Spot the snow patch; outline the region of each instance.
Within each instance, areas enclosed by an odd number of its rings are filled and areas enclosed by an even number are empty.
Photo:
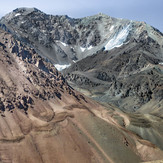
[[[63,46],[67,46],[67,44],[62,42],[60,42]]]
[[[47,31],[45,30],[40,30],[44,33]]]
[[[80,47],[80,48],[83,53],[86,49],[87,48]]]
[[[20,16],[22,14],[18,13],[14,15],[16,16],[14,17]]]
[[[67,64],[63,65],[59,64],[54,64],[54,65],[58,71],[62,71],[62,70],[71,66],[71,64]]]
[[[58,44],[58,42],[62,44],[64,46],[69,46],[67,44],[60,41],[56,41]]]
[[[92,45],[87,48],[89,50],[90,50],[94,47]]]
[[[110,32],[111,31],[114,29],[114,25],[113,24],[110,28]]]
[[[86,50],[90,50],[94,47],[92,45],[87,48],[80,47],[81,51],[84,52]]]
[[[122,44],[123,46],[123,44],[126,39],[128,35],[130,30],[130,25],[132,24],[130,24],[128,25],[119,32],[113,36],[114,37],[110,40],[109,41],[105,46],[105,50],[110,50],[114,48],[115,47],[120,47]]]

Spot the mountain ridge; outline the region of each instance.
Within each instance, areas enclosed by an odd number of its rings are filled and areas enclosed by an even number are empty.
[[[67,16],[59,16],[47,15],[37,9],[31,8],[19,8],[5,16],[1,20],[1,24],[7,26],[12,32],[13,34],[23,41],[30,44],[32,43],[35,49],[38,53],[52,61],[53,63],[62,65],[67,64],[67,65],[93,54],[100,50],[104,48],[109,41],[115,37],[116,38],[117,33],[122,31],[124,27],[131,23],[131,28],[126,36],[122,42],[126,42],[130,39],[131,35],[135,38],[139,35],[135,33],[140,33],[142,28],[147,31],[150,30],[154,30],[152,27],[147,27],[146,23],[140,22],[135,22],[125,19],[117,19],[103,14],[99,14],[79,19],[74,19]],[[32,17],[28,14],[24,16],[26,12],[32,13]],[[140,30],[133,31],[133,29],[138,27]],[[49,55],[43,54],[48,51]],[[28,24],[25,24],[27,20]],[[10,17],[10,20],[7,18]],[[26,27],[26,31],[24,30]]]

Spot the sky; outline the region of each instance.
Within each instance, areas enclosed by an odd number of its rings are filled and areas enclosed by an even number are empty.
[[[131,19],[129,20],[145,21],[146,23],[151,25],[163,32],[163,0],[2,0],[0,4],[0,17],[1,17],[15,9],[21,7],[35,7],[44,12],[48,14],[57,15],[67,15],[74,18],[80,18],[82,17],[94,15],[99,13],[103,13],[113,17],[120,18]]]

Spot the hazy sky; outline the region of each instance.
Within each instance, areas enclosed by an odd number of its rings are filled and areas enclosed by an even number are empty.
[[[2,16],[16,8],[21,7],[35,7],[49,14],[67,15],[75,18],[88,16],[96,14],[101,12],[110,16],[114,17],[132,19],[130,20],[135,20],[144,21],[149,24],[157,28],[162,32],[163,32],[163,0],[2,0],[0,6],[0,16]]]

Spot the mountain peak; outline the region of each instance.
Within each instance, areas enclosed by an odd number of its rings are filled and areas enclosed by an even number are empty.
[[[4,18],[8,20],[10,20],[16,17],[21,16],[25,16],[30,14],[31,13],[35,12],[42,13],[41,11],[36,8],[32,8],[22,7],[20,8],[18,8],[7,14],[2,18]]]
[[[24,7],[20,7],[22,8],[17,8],[12,11],[17,13],[20,12],[30,12],[37,11],[42,12],[40,10],[34,7],[32,8]]]
[[[32,42],[33,47],[42,47],[40,48],[36,48],[39,54],[50,60],[55,64],[68,65],[73,63],[74,59],[77,61],[94,54],[105,47],[108,47],[104,50],[110,50],[114,48],[122,45],[129,40],[134,39],[138,39],[141,34],[144,36],[146,32],[146,38],[150,33],[150,37],[156,41],[160,39],[160,35],[157,31],[153,31],[150,25],[147,29],[147,26],[140,22],[132,21],[125,19],[119,19],[111,17],[103,13],[99,13],[95,15],[86,17],[79,19],[75,19],[71,18],[66,15],[49,15],[41,11],[36,8],[18,8],[14,10],[10,13],[3,17],[0,21],[1,27],[5,26],[9,31],[21,40],[29,43]],[[45,55],[50,49],[50,55]]]

